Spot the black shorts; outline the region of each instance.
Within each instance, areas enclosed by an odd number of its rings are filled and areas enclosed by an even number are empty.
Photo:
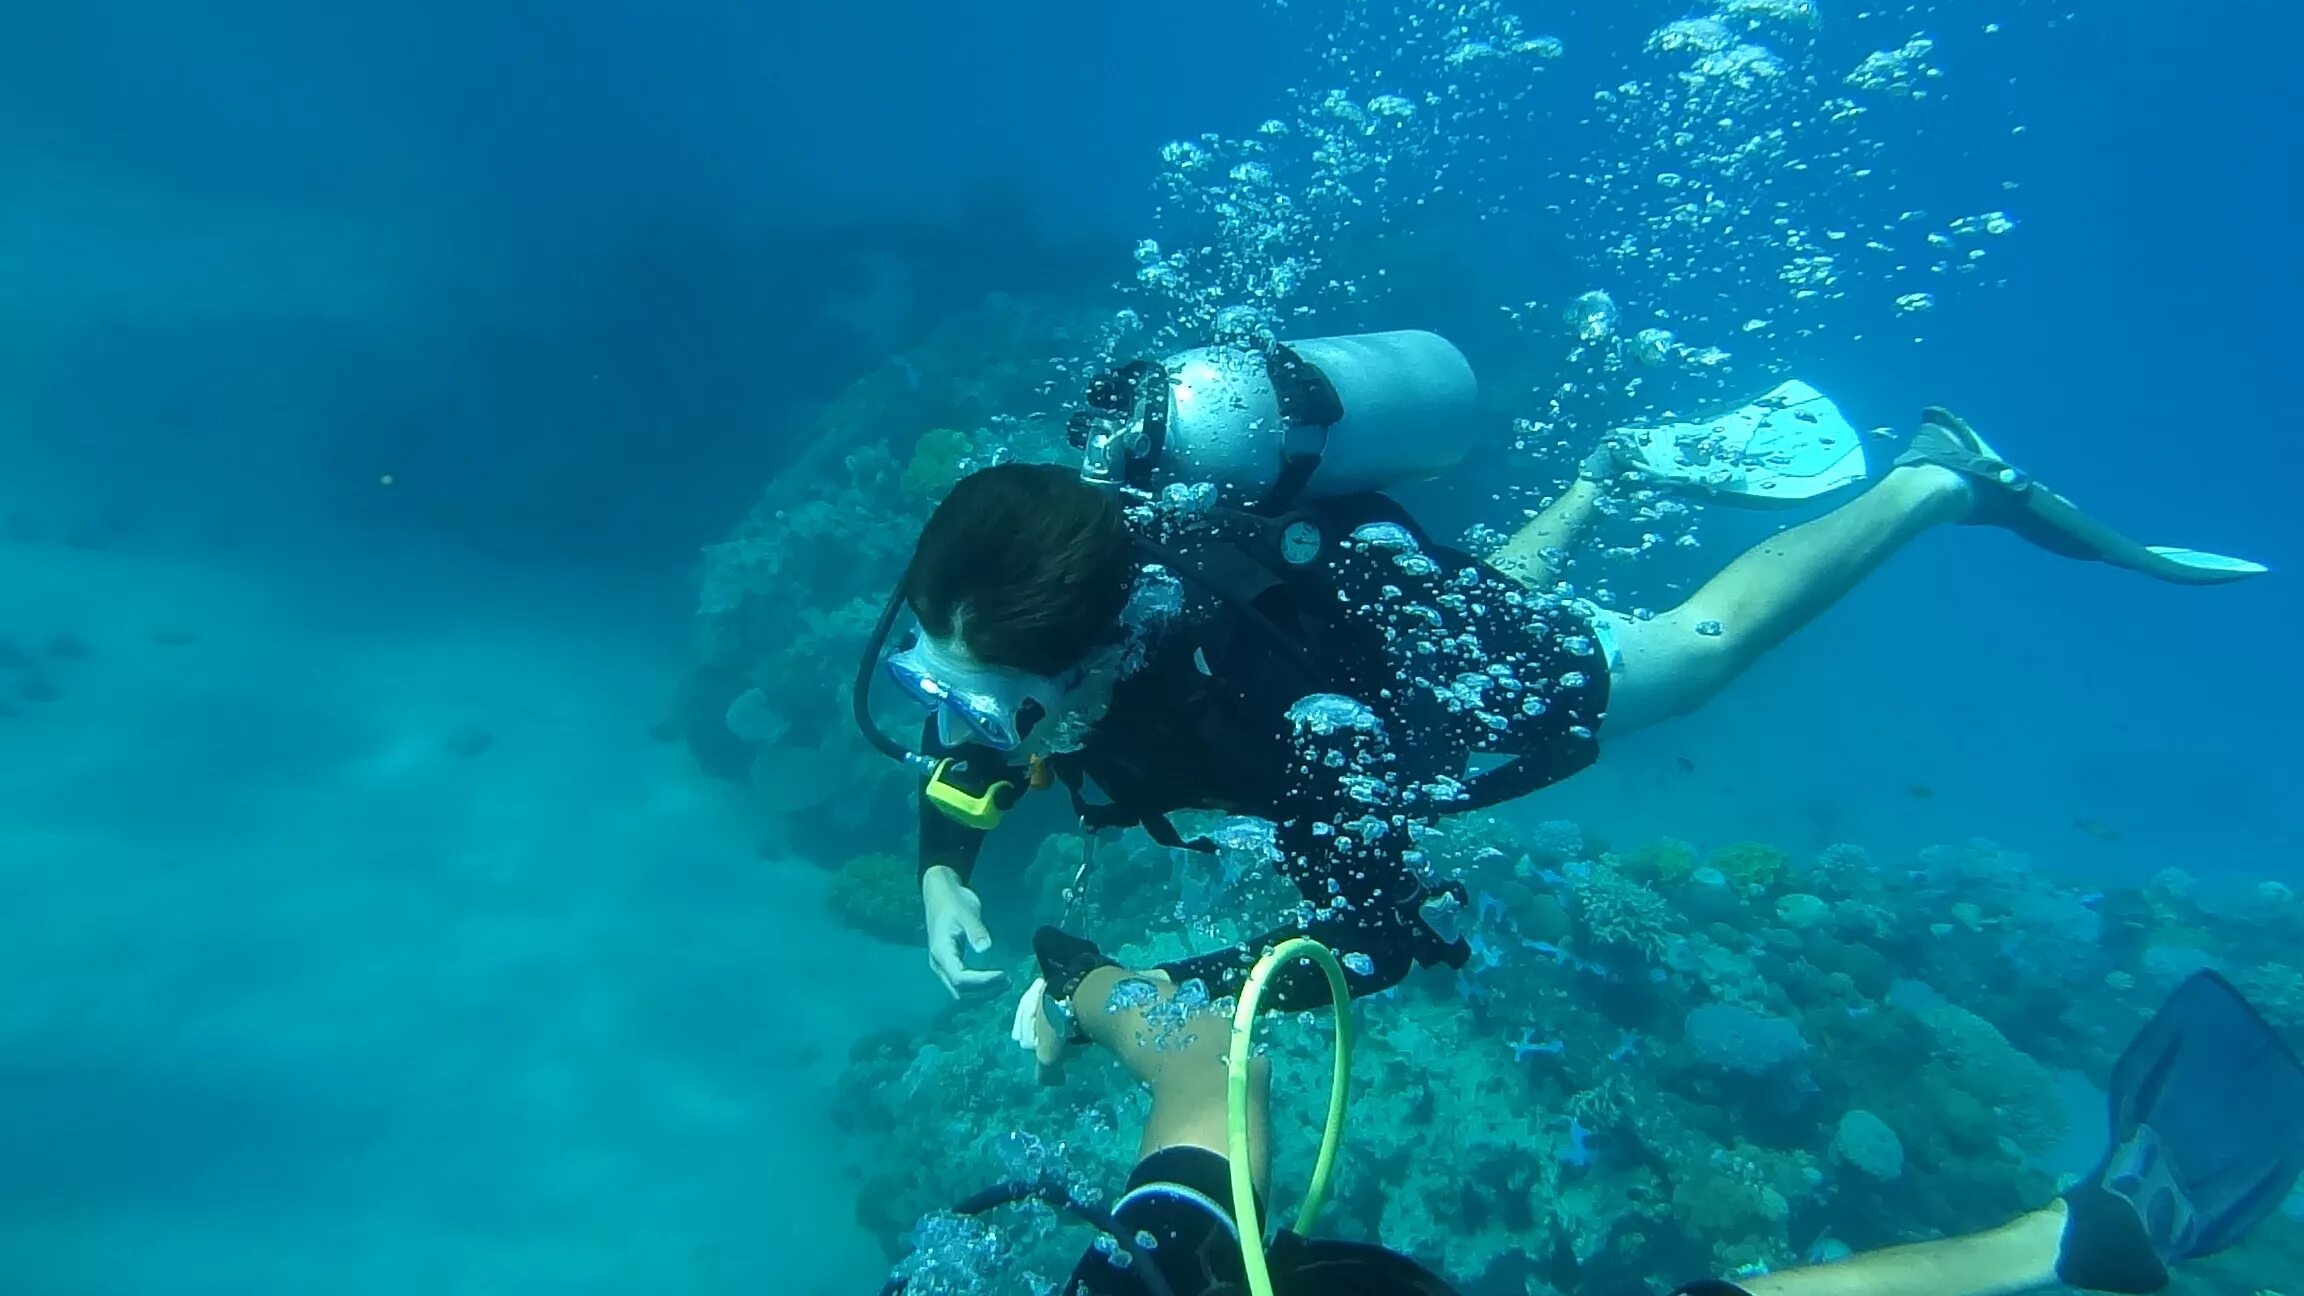
[[[1085,1253],[1059,1296],[1155,1296],[1161,1285],[1141,1278],[1145,1266],[1155,1270],[1170,1296],[1205,1296],[1210,1292],[1243,1293],[1247,1289],[1238,1224],[1233,1210],[1228,1159],[1204,1147],[1176,1146],[1156,1152],[1138,1164],[1112,1213],[1115,1230],[1135,1247],[1097,1245]],[[1303,1238],[1281,1231],[1266,1253],[1275,1289],[1282,1296],[1458,1296],[1453,1286],[1407,1257],[1370,1244]]]
[[[1119,1239],[1134,1242],[1137,1254],[1107,1238],[1084,1254],[1059,1296],[1144,1296],[1158,1289],[1140,1280],[1134,1271],[1148,1257],[1174,1296],[1193,1296],[1228,1285],[1245,1286],[1239,1228],[1233,1210],[1228,1159],[1206,1148],[1174,1146],[1153,1153],[1137,1165],[1112,1213]]]

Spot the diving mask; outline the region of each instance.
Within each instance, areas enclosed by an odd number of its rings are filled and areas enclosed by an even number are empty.
[[[927,634],[916,632],[907,646],[887,659],[887,674],[909,696],[937,717],[939,743],[952,748],[971,741],[1004,753],[1018,749],[1039,723],[1057,712],[1067,692],[1078,683],[1079,671],[1062,680],[975,660],[957,646],[943,644]]]

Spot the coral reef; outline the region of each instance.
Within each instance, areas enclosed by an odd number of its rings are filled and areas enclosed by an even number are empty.
[[[2049,1197],[2055,1184],[2035,1159],[2102,1114],[2068,1110],[2054,1068],[2074,1068],[2101,1082],[2117,1050],[2157,1004],[2167,949],[2202,950],[2238,974],[2279,1020],[2304,1009],[2293,909],[2259,893],[2252,917],[2218,919],[2208,887],[2155,883],[2112,893],[2062,883],[1990,843],[1966,843],[1893,864],[1840,844],[1805,865],[1756,843],[1699,855],[1661,843],[1621,858],[1599,855],[1573,826],[1556,821],[1521,834],[1504,818],[1476,814],[1418,833],[1428,859],[1474,891],[1473,960],[1461,973],[1426,973],[1359,1009],[1350,1134],[1324,1231],[1380,1239],[1437,1267],[1470,1290],[1612,1292],[1654,1277],[1745,1272],[1994,1224]],[[852,1058],[840,1115],[855,1135],[862,1215],[898,1257],[916,1219],[1026,1164],[1104,1194],[1127,1173],[1144,1098],[1101,1059],[1081,1059],[1071,1089],[1040,1089],[1006,1037],[1005,1005],[967,1004],[922,1034],[875,1038]],[[1161,850],[1133,835],[1102,845],[1081,912],[1125,959],[1164,957],[1238,936],[1220,913],[1239,904],[1178,905],[1178,888],[1219,866]],[[1320,1021],[1285,1018],[1264,1027],[1276,1074],[1277,1183],[1283,1196],[1307,1174],[1323,1111],[1327,1040]],[[1001,1274],[1060,1274],[1086,1239],[1033,1215],[1002,1227]],[[1044,840],[1026,879],[1040,906],[1055,913],[1082,857],[1075,833]],[[2271,1274],[2273,1258],[2304,1252],[2304,1224],[2278,1218],[2244,1260]],[[1226,897],[1261,881],[1218,877]]]
[[[922,906],[914,865],[899,857],[884,853],[870,853],[850,858],[835,871],[827,897],[830,908],[845,924],[882,939],[909,945],[920,941],[922,930]]]
[[[1772,886],[1789,870],[1790,858],[1786,852],[1769,844],[1756,842],[1739,842],[1725,845],[1712,852],[1706,862],[1726,876],[1733,885],[1745,888],[1767,888]]]
[[[901,475],[901,485],[907,496],[931,502],[941,497],[968,471],[977,449],[969,434],[954,429],[938,427],[930,429],[920,435]]]
[[[1574,822],[1469,814],[1414,833],[1427,868],[1470,889],[1468,967],[1423,974],[1357,1009],[1352,1125],[1326,1228],[1409,1250],[1471,1290],[1559,1293],[1629,1290],[1660,1277],[1745,1272],[1999,1222],[2054,1190],[2038,1159],[2101,1113],[2066,1110],[2061,1070],[2103,1079],[2115,1052],[2175,980],[2202,966],[2226,969],[2281,1023],[2304,1025],[2304,907],[2288,889],[2164,872],[2140,887],[2073,886],[1988,841],[1955,842],[1904,858],[1837,843],[1806,861],[1764,841],[1700,847],[1664,836],[1617,855]],[[849,388],[816,416],[807,448],[699,565],[694,662],[662,727],[759,808],[762,829],[836,870],[828,901],[843,922],[894,941],[916,941],[919,903],[903,842],[907,777],[853,734],[847,680],[928,509],[968,469],[1000,459],[1069,457],[1053,420],[1004,418],[1077,380],[1013,357],[1066,354],[1090,324],[997,297]],[[990,1181],[1050,1174],[1099,1196],[1125,1176],[1147,1100],[1101,1059],[1081,1058],[1071,1088],[1043,1088],[1008,1040],[1008,1003],[969,1002],[923,1029],[868,1038],[851,1055],[834,1116],[849,1131],[860,1219],[899,1257],[919,1229],[983,1292],[1040,1290],[1086,1241],[1046,1211],[1012,1210],[990,1226],[937,1213]],[[1272,873],[1269,828],[1210,816],[1183,826],[1225,844],[1215,856],[1166,851],[1137,834],[1047,835],[1017,882],[1036,919],[1064,916],[1136,964],[1231,943],[1295,897]],[[1279,1076],[1275,1128],[1281,1193],[1308,1174],[1328,1056],[1318,1020],[1271,1021],[1263,1045]],[[2246,1258],[2304,1255],[2304,1226],[2281,1218]]]
[[[1070,337],[1086,332],[1078,318],[997,296],[948,320],[927,341],[857,381],[815,417],[802,453],[767,489],[729,536],[705,548],[700,562],[693,662],[669,718],[707,772],[747,788],[764,835],[789,834],[773,844],[829,863],[850,851],[897,844],[884,808],[904,795],[905,773],[870,750],[850,722],[848,664],[861,652],[928,509],[966,471],[999,458],[1050,459],[1067,452],[1057,423],[1014,418],[1001,412],[1035,408],[1058,375],[1054,361],[1020,362],[1017,357],[1062,355]]]

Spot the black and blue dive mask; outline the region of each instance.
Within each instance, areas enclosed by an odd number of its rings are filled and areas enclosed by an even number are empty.
[[[972,742],[1003,752],[1015,751],[1040,723],[1058,711],[1066,694],[1078,684],[1085,671],[1078,668],[1059,678],[977,661],[962,648],[916,631],[906,646],[886,659],[886,673],[906,694],[936,717],[939,742],[949,748]]]

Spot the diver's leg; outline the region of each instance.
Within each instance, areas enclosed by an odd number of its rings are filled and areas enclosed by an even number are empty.
[[[1990,1231],[1870,1252],[1835,1264],[1783,1271],[1737,1282],[1751,1296],[1996,1296],[2054,1286],[2065,1218],[2064,1203],[2059,1202]]]
[[[1960,521],[1973,505],[1972,488],[1956,473],[1933,464],[1896,468],[1863,495],[1824,516],[1788,530],[1747,550],[1678,607],[1647,621],[1610,616],[1621,663],[1613,669],[1606,731],[1611,737],[1695,710],[1765,653],[1827,609],[1911,539],[1933,526]]]
[[[1153,1095],[1135,1170],[1113,1210],[1113,1224],[1122,1239],[1143,1239],[1150,1249],[1137,1252],[1129,1265],[1116,1264],[1108,1239],[1082,1256],[1061,1292],[1106,1296],[1139,1296],[1147,1288],[1130,1269],[1149,1263],[1177,1293],[1200,1292],[1243,1281],[1239,1228],[1229,1176],[1228,1018],[1205,1008],[1188,1012],[1173,1005],[1174,986],[1151,974],[1105,966],[1088,973],[1073,990],[1071,1002],[1082,1033],[1108,1048]],[[1253,1191],[1264,1196],[1269,1172],[1269,1063],[1261,1057],[1250,1063],[1248,1130]]]
[[[1524,587],[1533,590],[1547,589],[1556,583],[1571,543],[1598,517],[1604,492],[1597,481],[1579,476],[1549,505],[1485,559],[1489,564]]]
[[[1188,1010],[1173,1006],[1176,983],[1160,975],[1104,966],[1083,978],[1070,1001],[1081,1030],[1089,1040],[1110,1050],[1136,1079],[1150,1087],[1153,1102],[1140,1145],[1140,1158],[1174,1146],[1198,1147],[1228,1156],[1228,1066],[1229,1018],[1210,1009]],[[1253,1177],[1260,1191],[1269,1169],[1267,1103],[1269,1067],[1258,1058],[1250,1085],[1250,1141]]]

